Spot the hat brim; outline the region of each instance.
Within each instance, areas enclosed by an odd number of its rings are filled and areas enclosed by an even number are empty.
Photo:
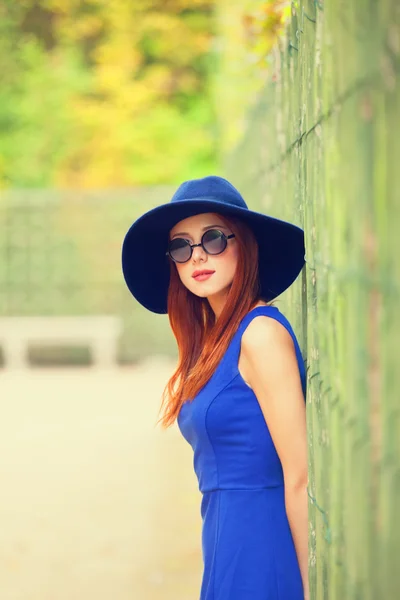
[[[122,248],[122,270],[128,288],[137,301],[150,311],[160,314],[167,314],[167,301],[170,273],[169,259],[166,254],[168,243],[168,235],[171,228],[182,219],[204,212],[212,212],[239,217],[251,227],[256,237],[259,247],[259,274],[261,286],[261,296],[269,302],[286,290],[297,278],[304,264],[305,247],[304,242],[304,231],[294,224],[239,206],[229,206],[225,203],[214,199],[191,199],[160,205],[142,215],[130,227],[124,238]]]

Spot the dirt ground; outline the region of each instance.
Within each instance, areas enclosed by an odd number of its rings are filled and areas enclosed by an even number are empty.
[[[200,494],[194,472],[192,450],[180,433],[176,424],[166,432],[156,425],[162,390],[174,366],[159,358],[135,368],[117,368],[106,371],[93,368],[33,369],[15,372],[0,370],[1,409],[0,438],[0,585],[2,600],[198,600],[202,568],[201,539]]]

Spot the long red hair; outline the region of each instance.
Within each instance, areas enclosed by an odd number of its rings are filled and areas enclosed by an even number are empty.
[[[258,267],[258,245],[252,230],[239,218],[218,214],[235,235],[238,248],[238,260],[234,278],[221,314],[217,320],[206,298],[198,297],[187,289],[181,282],[174,262],[170,261],[170,280],[167,306],[170,325],[177,341],[179,355],[177,368],[163,390],[161,409],[164,408],[161,423],[164,430],[175,422],[184,401],[193,399],[213,375],[242,319],[259,300],[265,300],[260,295],[260,289]]]

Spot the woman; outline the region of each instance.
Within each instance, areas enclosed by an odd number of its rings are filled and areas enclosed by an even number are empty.
[[[194,466],[201,493],[203,571],[200,600],[308,600],[307,446],[305,405],[306,374],[298,342],[289,322],[271,301],[294,282],[304,265],[304,233],[294,225],[248,209],[244,199],[235,187],[222,177],[209,176],[182,183],[170,201],[147,212],[134,222],[125,236],[122,252],[122,267],[126,283],[133,296],[151,312],[168,315],[179,349],[179,366],[164,390],[163,403],[165,410],[162,421],[165,427],[176,421],[181,432],[194,450]]]

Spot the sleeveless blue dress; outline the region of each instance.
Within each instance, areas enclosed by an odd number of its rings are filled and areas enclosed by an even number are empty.
[[[201,505],[203,573],[199,600],[303,600],[303,588],[298,561],[285,507],[283,470],[256,395],[243,379],[238,369],[242,333],[254,317],[263,315],[276,319],[288,330],[294,342],[304,396],[306,399],[306,372],[300,348],[290,323],[276,306],[258,306],[244,316],[222,359],[208,382],[191,402],[187,400],[181,407],[177,421],[180,431],[194,451],[194,468],[202,495]]]

